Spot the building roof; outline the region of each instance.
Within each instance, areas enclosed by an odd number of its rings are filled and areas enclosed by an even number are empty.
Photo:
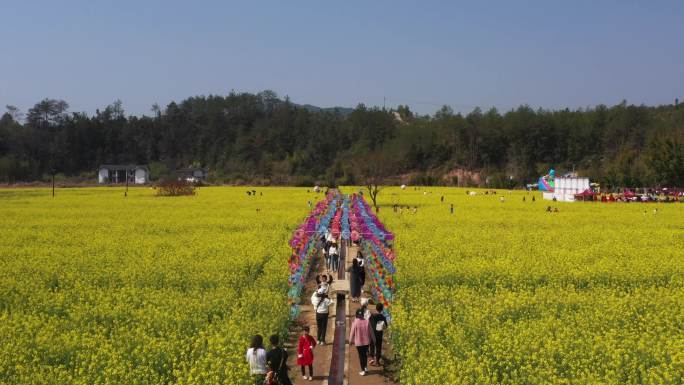
[[[204,172],[207,171],[203,168],[199,167],[190,167],[186,168],[182,168],[175,171],[180,172],[189,172],[200,171]]]
[[[106,164],[102,164],[104,165],[100,165],[98,169],[105,169],[119,171],[142,169],[143,169],[149,172],[148,166],[144,165],[120,165]]]

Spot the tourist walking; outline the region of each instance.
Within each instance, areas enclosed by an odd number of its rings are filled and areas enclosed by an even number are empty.
[[[263,337],[260,335],[255,335],[251,341],[250,347],[246,353],[246,359],[250,367],[250,374],[253,380],[252,383],[256,385],[263,385],[267,373],[266,364],[266,351],[263,346]]]
[[[380,365],[380,361],[382,349],[383,335],[384,330],[387,328],[387,320],[383,313],[384,308],[383,304],[379,303],[376,306],[376,313],[371,316],[369,321],[371,329],[375,335],[375,339],[374,343],[371,343],[370,348],[371,365]]]
[[[364,265],[365,265],[363,255],[360,251],[358,253],[357,251],[357,256],[356,260],[358,261],[358,273],[357,271],[360,288],[360,292],[361,292],[364,285],[365,285],[366,273]],[[360,294],[359,292],[359,296],[360,298]]]
[[[329,252],[330,257],[331,261],[331,267],[333,271],[337,272],[339,269],[339,253],[336,242],[333,242],[330,247],[328,252]]]
[[[317,329],[317,343],[321,345],[325,345],[327,327],[329,315],[329,308],[334,302],[328,298],[328,296],[324,289],[320,289],[313,294],[311,299],[312,305],[315,310]]]
[[[356,347],[359,359],[361,370],[359,373],[362,377],[366,374],[367,366],[367,357],[369,345],[374,342],[375,335],[370,328],[369,321],[364,318],[364,312],[360,309],[358,309],[354,320],[352,324],[349,337],[350,345],[352,344]]]
[[[359,266],[358,260],[354,259],[352,262],[352,266],[347,270],[350,274],[350,293],[352,298],[352,302],[358,302],[361,292],[362,282],[365,278],[365,271],[363,267]],[[362,278],[362,274],[364,275]]]
[[[299,365],[301,369],[302,377],[304,380],[308,379],[309,381],[313,381],[313,350],[316,345],[316,341],[309,334],[310,329],[308,325],[303,327],[303,333],[300,337],[298,342],[297,351],[297,365]],[[305,371],[307,365],[309,369],[309,377],[306,376]]]
[[[332,263],[331,256],[329,252],[329,251],[331,244],[326,241],[324,249],[324,254],[326,269],[328,271],[330,271],[332,267]]]
[[[272,346],[271,350],[268,351],[266,355],[266,360],[269,371],[267,374],[267,380],[269,384],[288,385],[292,385],[292,384],[288,376],[287,359],[287,354],[286,350],[279,346],[280,338],[276,335],[271,335],[269,339]]]

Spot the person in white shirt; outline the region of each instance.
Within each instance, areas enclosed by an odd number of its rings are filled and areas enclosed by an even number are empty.
[[[329,253],[331,261],[331,266],[333,271],[338,271],[339,267],[339,254],[336,243],[332,243],[332,244],[329,249]]]
[[[361,308],[364,313],[364,319],[369,320],[371,316],[371,312],[368,308],[369,303],[369,299],[367,298],[363,298],[360,300]]]
[[[263,346],[263,337],[260,335],[255,335],[252,339],[250,346],[246,353],[246,359],[250,367],[250,372],[255,384],[263,384],[267,373],[266,364],[266,351]]]
[[[328,296],[324,289],[320,289],[311,296],[311,301],[316,313],[317,333],[317,343],[320,345],[325,345],[326,334],[329,314],[329,306],[334,303]]]

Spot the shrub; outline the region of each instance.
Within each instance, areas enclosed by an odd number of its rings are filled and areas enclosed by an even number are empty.
[[[157,190],[156,196],[174,196],[195,195],[195,186],[189,182],[183,181],[163,181],[157,185],[156,192]]]

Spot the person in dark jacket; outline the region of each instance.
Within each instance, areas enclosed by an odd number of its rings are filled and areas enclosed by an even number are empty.
[[[279,382],[280,385],[292,385],[292,384],[288,376],[287,359],[287,354],[286,350],[279,346],[279,337],[276,335],[271,335],[269,339],[272,346],[272,349],[267,352],[266,357],[267,364],[270,371],[277,373]]]
[[[357,254],[356,259],[358,262],[360,269],[360,284],[362,288],[365,283],[365,277],[366,279],[365,270],[365,260],[361,251],[358,251]]]
[[[370,365],[380,365],[380,361],[382,349],[383,334],[385,329],[387,328],[387,320],[383,313],[384,306],[381,302],[376,305],[376,313],[371,316],[369,321],[371,329],[375,335],[375,342],[370,344],[370,356],[371,358]]]
[[[363,267],[359,265],[358,260],[355,258],[352,263],[352,266],[347,270],[350,274],[350,294],[352,298],[352,302],[358,302],[361,294],[362,280],[366,279],[365,278],[365,271]]]

